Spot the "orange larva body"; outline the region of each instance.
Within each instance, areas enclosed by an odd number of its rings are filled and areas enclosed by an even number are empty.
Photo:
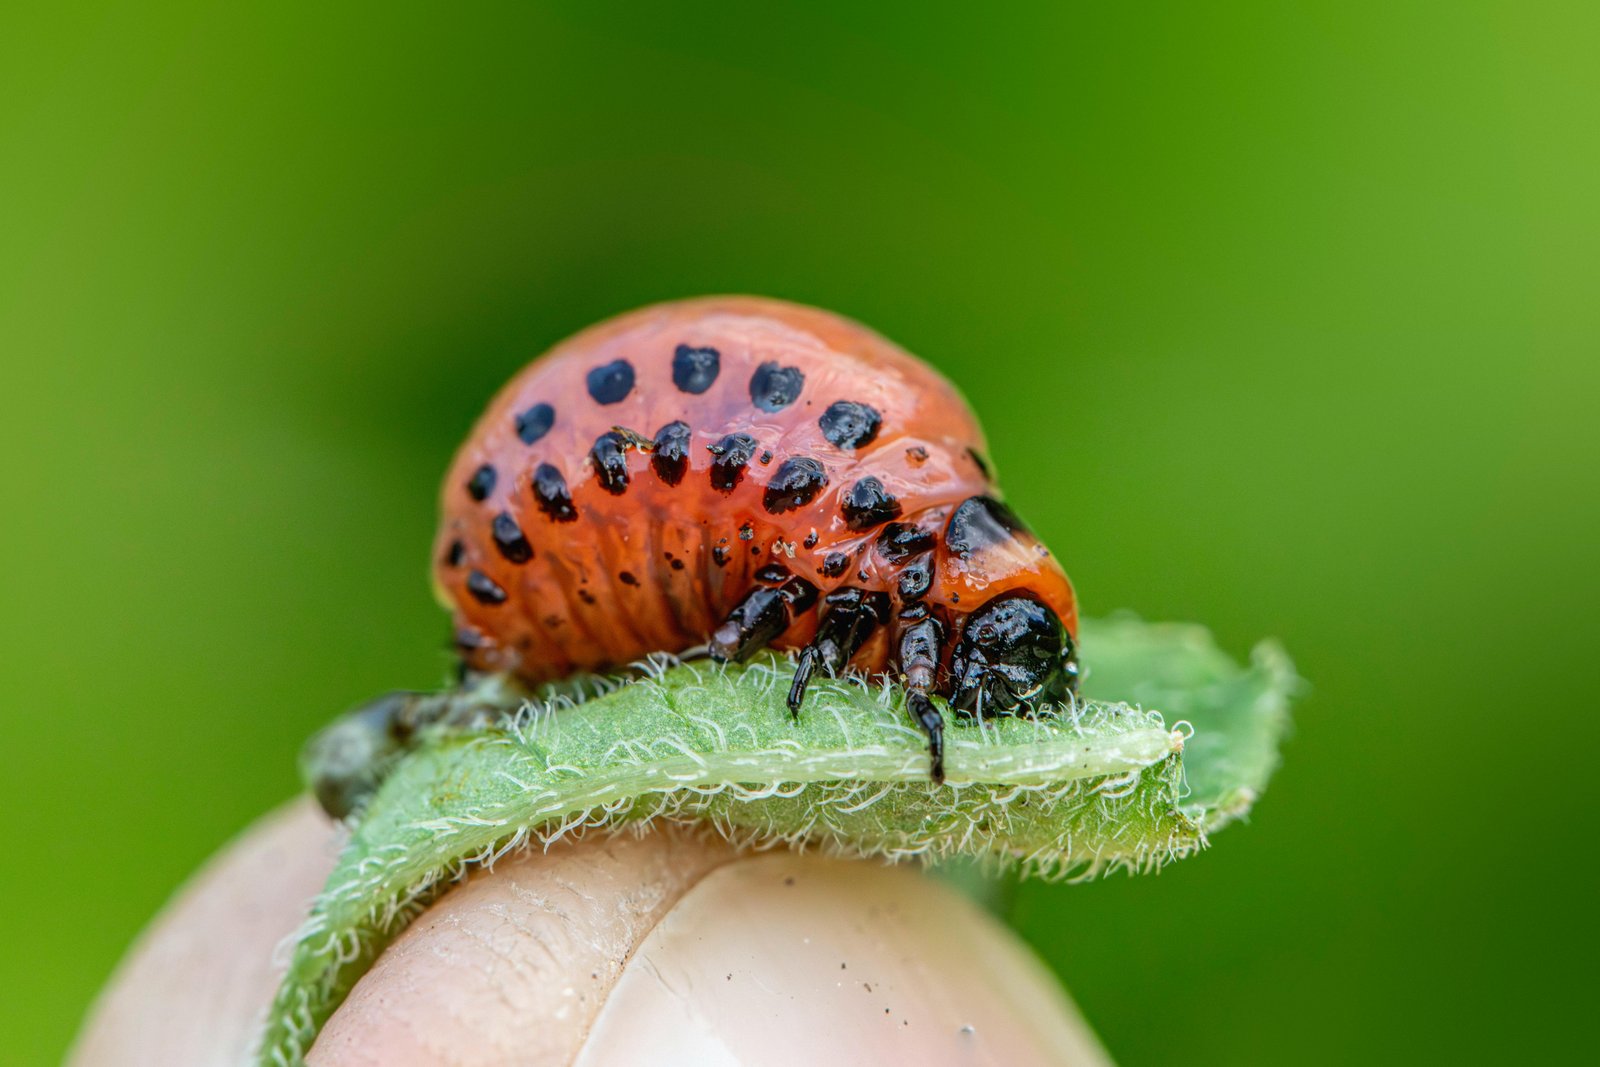
[[[456,615],[458,645],[469,669],[508,671],[534,682],[626,664],[654,651],[680,652],[706,644],[729,658],[764,644],[798,650],[812,645],[830,604],[871,594],[870,637],[828,647],[865,671],[897,673],[907,628],[919,623],[936,638],[935,666],[910,679],[912,686],[947,693],[952,658],[969,613],[1007,593],[1048,607],[1067,634],[1063,659],[1069,662],[1077,612],[1068,579],[1047,551],[994,500],[981,429],[957,391],[933,370],[870,330],[826,312],[771,300],[737,297],[699,299],[644,308],[581,332],[532,363],[497,395],[456,457],[444,484],[434,578],[441,597]]]

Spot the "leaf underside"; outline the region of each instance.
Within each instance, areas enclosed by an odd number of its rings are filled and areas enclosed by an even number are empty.
[[[488,728],[432,731],[396,760],[352,824],[347,844],[295,942],[258,1054],[262,1064],[299,1064],[321,1026],[385,945],[441,891],[469,870],[524,845],[544,846],[574,832],[646,826],[656,820],[694,822],[741,844],[813,846],[863,857],[965,859],[1049,878],[1083,878],[1114,870],[1147,871],[1206,847],[1208,834],[1246,813],[1274,769],[1296,679],[1287,657],[1272,643],[1260,645],[1244,667],[1219,650],[1202,627],[1119,618],[1082,623],[1085,696],[1074,706],[978,723],[953,719],[947,727],[946,786],[931,784],[925,738],[904,712],[899,688],[879,680],[845,678],[814,681],[798,723],[783,705],[793,663],[772,653],[740,666],[663,662],[580,703],[567,695],[510,709]]]

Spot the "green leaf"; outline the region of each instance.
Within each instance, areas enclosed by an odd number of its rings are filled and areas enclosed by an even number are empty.
[[[298,1064],[321,1026],[383,947],[435,896],[469,869],[525,844],[543,845],[574,832],[666,819],[699,822],[741,843],[785,842],[895,860],[961,858],[1043,877],[1086,877],[1112,870],[1148,871],[1206,846],[1208,834],[1248,810],[1274,766],[1296,677],[1282,651],[1264,644],[1242,668],[1217,649],[1202,628],[1116,619],[1082,625],[1085,700],[1037,716],[948,724],[945,786],[931,783],[925,738],[904,712],[900,690],[880,680],[822,679],[812,685],[798,723],[783,704],[793,663],[775,654],[727,668],[700,661],[654,666],[642,678],[589,684],[600,693],[580,701],[584,684],[571,683],[528,702],[496,678],[475,690],[355,713],[314,741],[306,770],[321,796],[349,800],[369,792],[329,882],[299,934],[263,1038],[260,1063]],[[384,732],[394,708],[419,718]]]

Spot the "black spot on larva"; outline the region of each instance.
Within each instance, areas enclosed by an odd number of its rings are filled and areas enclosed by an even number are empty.
[[[714,455],[709,474],[711,487],[724,493],[731,492],[740,482],[748,465],[758,446],[755,439],[744,433],[733,433],[706,447]]]
[[[814,548],[819,541],[819,534],[814,528],[805,538],[803,542],[804,547],[808,549]]]
[[[1003,504],[988,496],[973,496],[962,502],[952,514],[946,529],[946,542],[952,552],[964,557],[975,551],[1011,540],[1017,531],[1026,531],[1026,526]]]
[[[785,567],[779,564],[774,563],[765,565],[757,570],[754,575],[755,580],[764,584],[780,584],[792,576],[791,572]]]
[[[826,470],[818,460],[810,457],[790,457],[779,465],[765,489],[763,503],[765,510],[773,514],[780,514],[811,503],[828,483]]]
[[[480,630],[470,626],[463,626],[455,629],[453,633],[453,643],[457,649],[466,652],[475,651],[487,646],[487,640]]]
[[[724,545],[717,545],[712,548],[712,558],[716,565],[721,566],[725,566],[730,558],[730,549]]]
[[[680,344],[676,347],[672,363],[672,377],[675,386],[682,392],[697,395],[705,393],[717,379],[720,371],[720,354],[717,349],[709,347],[694,347],[684,344]]]
[[[738,536],[740,540],[748,541],[752,539],[754,534],[753,526],[747,522],[740,526],[738,532]]]
[[[876,477],[866,477],[855,483],[848,491],[841,508],[848,527],[853,530],[865,530],[897,518],[901,512],[900,504]]]
[[[618,578],[623,584],[636,587],[640,584],[636,576],[628,571],[622,571],[618,573]]]
[[[634,385],[635,378],[633,366],[626,359],[620,359],[592,369],[586,375],[586,383],[589,394],[600,405],[609,405],[621,401],[630,393]]]
[[[887,525],[878,537],[878,547],[883,556],[891,562],[897,563],[913,554],[925,551],[933,547],[935,540],[935,534],[910,524],[894,522]]]
[[[881,414],[870,405],[846,400],[834,402],[819,418],[818,423],[826,439],[836,447],[852,450],[869,445],[878,435],[881,425]]]
[[[764,466],[770,464],[774,457],[772,451],[763,451],[758,458],[758,462]]]
[[[899,611],[898,616],[902,621],[917,621],[929,617],[929,610],[925,604],[912,604],[904,607]]]
[[[681,482],[687,470],[691,434],[690,427],[683,421],[674,421],[663,426],[658,432],[653,443],[652,467],[659,478],[668,485],[676,486]]]
[[[598,436],[591,449],[590,456],[600,485],[611,495],[620,495],[624,493],[629,483],[627,452],[633,445],[633,438],[613,430]]]
[[[919,599],[927,593],[932,584],[932,569],[930,556],[924,554],[906,564],[900,572],[898,580],[898,590],[902,600],[911,601]]]
[[[533,557],[533,550],[520,527],[512,516],[507,512],[502,511],[494,517],[492,524],[492,537],[502,556],[510,562],[517,564],[525,563]]]
[[[798,367],[779,365],[775,360],[760,364],[750,379],[749,387],[751,398],[757,408],[769,412],[775,412],[791,404],[799,397],[804,385],[804,375]]]
[[[841,552],[830,552],[825,556],[820,569],[822,574],[827,577],[836,577],[844,573],[849,564],[849,556]]]
[[[762,546],[758,544],[759,545],[752,545],[750,551],[752,556],[759,556],[762,551]]]
[[[579,598],[585,605],[593,605],[597,602],[595,597],[589,590],[580,587],[577,592]]]
[[[459,566],[465,557],[465,546],[461,540],[457,539],[450,542],[444,557],[445,563],[450,566]]]
[[[477,468],[466,484],[466,490],[473,500],[481,502],[487,498],[493,491],[497,481],[497,470],[493,465],[486,463]]]
[[[538,508],[554,521],[567,522],[575,520],[578,516],[562,473],[551,464],[543,463],[536,469],[532,481],[533,491]]]
[[[991,469],[988,463],[982,455],[975,448],[969,447],[965,450],[986,480],[991,477]]]
[[[676,571],[680,571],[685,569],[685,562],[681,559],[674,558],[670,562],[670,568]]]
[[[555,418],[555,409],[549,403],[537,403],[514,417],[515,426],[518,437],[523,443],[531,445],[543,438],[552,428]]]
[[[468,592],[478,601],[487,605],[498,605],[504,603],[507,598],[505,590],[492,579],[476,568],[469,572],[466,585]]]
[[[914,466],[919,466],[926,462],[929,456],[927,449],[921,446],[913,446],[905,450],[909,461]]]

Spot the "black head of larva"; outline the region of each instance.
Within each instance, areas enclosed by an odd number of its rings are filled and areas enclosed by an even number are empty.
[[[1076,689],[1078,673],[1074,643],[1053,610],[1024,593],[1007,593],[994,598],[967,617],[951,659],[952,689],[950,705],[960,711],[979,714],[1008,711],[1024,704],[1065,701]]]
[[[818,419],[819,426],[827,440],[836,447],[847,450],[852,450],[867,446],[877,437],[881,426],[881,415],[876,409],[866,404],[842,399],[832,404]]]
[[[714,384],[720,372],[720,354],[717,349],[709,347],[695,347],[680,343],[675,350],[672,362],[672,376],[675,387],[682,392],[693,395],[703,394]]]
[[[586,376],[586,385],[591,398],[601,405],[610,405],[620,402],[631,392],[635,381],[634,367],[626,359],[619,359],[591,369]]]
[[[804,374],[798,367],[781,365],[773,360],[759,365],[750,380],[749,389],[751,398],[756,407],[765,412],[776,412],[790,405],[799,397],[804,385]]]

